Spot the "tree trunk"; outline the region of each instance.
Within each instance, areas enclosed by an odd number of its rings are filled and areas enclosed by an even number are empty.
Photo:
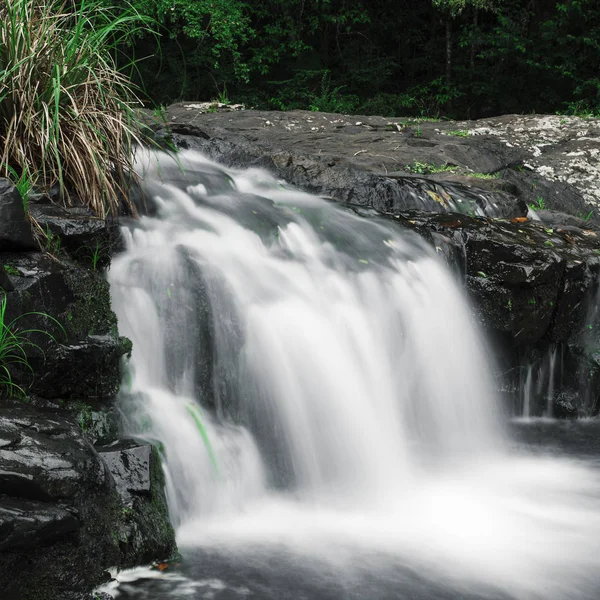
[[[473,75],[475,63],[476,49],[477,44],[474,38],[477,34],[478,20],[478,12],[477,8],[474,8],[473,17],[473,38],[471,42],[470,63],[470,70],[471,76]]]
[[[446,20],[446,84],[450,85],[452,78],[452,24],[451,19],[449,16]]]

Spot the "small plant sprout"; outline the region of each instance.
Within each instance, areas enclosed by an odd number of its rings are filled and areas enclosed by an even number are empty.
[[[543,197],[542,196],[538,196],[534,202],[528,205],[530,209],[534,210],[545,210],[546,208],[545,201]]]

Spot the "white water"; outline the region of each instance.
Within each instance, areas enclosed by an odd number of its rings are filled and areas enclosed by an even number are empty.
[[[233,553],[252,547],[282,547],[348,569],[361,557],[381,553],[420,572],[477,586],[489,586],[518,599],[598,598],[600,558],[600,482],[596,472],[572,461],[518,456],[509,451],[491,384],[485,350],[470,320],[470,310],[447,268],[415,237],[381,219],[366,219],[319,199],[282,186],[260,171],[229,172],[230,180],[196,154],[182,156],[188,179],[164,158],[146,165],[145,180],[160,209],[157,218],[146,217],[125,234],[127,250],[113,262],[110,279],[120,330],[134,341],[130,403],[133,422],[164,444],[171,511],[181,547],[200,547]],[[190,411],[196,410],[210,442],[208,448]],[[215,403],[212,411],[199,408],[197,402]]]

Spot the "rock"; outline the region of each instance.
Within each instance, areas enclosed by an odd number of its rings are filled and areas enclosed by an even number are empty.
[[[600,204],[600,120],[556,115],[507,115],[493,118],[455,124],[469,129],[469,134],[475,136],[483,136],[486,140],[493,137],[506,146],[525,153],[526,157],[523,162],[525,169],[531,173],[526,178],[534,194],[541,195],[547,202],[548,208],[566,211],[576,215],[579,209],[596,208],[596,218]],[[567,200],[564,193],[570,190],[576,190],[583,202],[574,201],[575,195],[571,196],[572,200]],[[541,191],[538,186],[544,182],[560,184],[553,188],[545,186]],[[556,194],[549,190],[559,190]]]
[[[12,499],[8,497],[0,497],[0,552],[5,549],[21,547],[26,548],[33,548],[38,545],[43,544],[77,530],[80,526],[77,518],[70,512],[56,505],[46,503]]]
[[[96,217],[89,209],[82,207],[64,207],[47,203],[31,203],[28,210],[46,234],[58,238],[61,249],[66,249],[73,258],[96,269],[106,266],[110,262],[111,246],[113,233],[106,220]]]
[[[0,416],[0,439],[3,443],[0,447],[0,494],[48,502],[73,498],[82,489],[104,481],[104,470],[90,451],[88,442],[82,438],[81,432],[76,426],[60,417],[40,415],[22,410],[5,408]]]
[[[42,359],[31,357],[30,363],[36,375],[29,389],[30,391],[46,398],[77,398],[96,399],[113,398],[119,390],[121,376],[120,359],[129,350],[125,340],[106,333],[106,335],[90,335],[82,341],[70,344],[55,344],[50,346]]]
[[[188,103],[179,103],[168,107],[166,118],[175,144],[183,148],[197,149],[219,162],[234,167],[259,166],[308,191],[329,196],[341,201],[369,205],[379,209],[399,211],[418,207],[397,201],[398,191],[384,179],[404,174],[409,170],[424,172],[434,167],[442,171],[424,176],[442,185],[459,183],[486,192],[502,192],[513,196],[512,202],[535,205],[541,199],[547,208],[586,218],[600,201],[600,190],[597,164],[600,147],[597,122],[573,117],[525,116],[511,115],[478,121],[442,122],[337,115],[304,111],[276,112],[245,111],[223,114],[201,112]],[[473,174],[496,175],[497,179],[477,179]],[[600,208],[589,219],[600,224]]]
[[[132,440],[122,440],[115,444],[97,448],[108,467],[115,481],[117,490],[126,506],[132,502],[132,494],[151,495],[150,463],[153,447],[149,444],[140,444]]]
[[[507,334],[514,344],[532,344],[544,339],[555,342],[572,340],[581,333],[584,323],[587,303],[595,292],[600,271],[600,239],[581,230],[547,229],[533,221],[513,223],[507,220],[490,220],[454,215],[412,215],[401,221],[431,241],[433,232],[444,236],[445,243],[460,250],[452,255],[464,257],[463,262],[455,265],[465,276],[466,284],[480,322],[492,335]]]
[[[23,202],[19,193],[15,187],[8,179],[0,178],[0,251],[8,249],[29,250],[35,250],[37,247],[32,234],[30,222],[26,218],[23,206]]]
[[[103,463],[77,427],[58,413],[40,414],[28,408],[3,406],[1,411],[0,436],[4,441],[0,454],[0,509],[3,521],[0,556],[0,587],[9,598],[66,598],[71,591],[85,591],[86,586],[102,583],[104,569],[119,562],[119,546],[110,533],[120,503],[111,478]]]
[[[167,558],[173,555],[176,550],[174,539],[174,532],[170,523],[164,489],[164,477],[162,471],[160,456],[156,447],[133,440],[122,440],[117,443],[97,448],[112,475],[124,506],[122,513],[123,520],[119,531],[123,564],[129,566],[133,566],[142,562],[149,562],[157,557]]]
[[[45,254],[31,252],[26,254],[4,253],[0,257],[13,273],[8,275],[13,289],[7,296],[7,323],[16,317],[20,331],[31,330],[27,337],[35,344],[24,347],[32,370],[15,371],[16,383],[36,394],[48,398],[78,399],[113,398],[116,394],[121,380],[120,357],[130,352],[130,342],[118,336],[115,316],[111,309],[108,283],[95,271],[84,269],[65,259],[58,262]]]
[[[14,288],[6,270],[3,265],[0,265],[0,290],[7,292],[11,292]]]
[[[4,405],[0,413],[0,586],[4,599],[77,600],[85,597],[85,593],[110,579],[105,570],[112,566],[122,568],[169,557],[175,549],[174,534],[168,519],[163,489],[164,482],[157,451],[144,444],[125,442],[106,452],[125,452],[126,460],[133,456],[141,458],[131,476],[127,470],[116,471],[119,485],[130,495],[127,504],[122,501],[112,474],[96,450],[89,444],[83,431],[62,411],[43,411]]]

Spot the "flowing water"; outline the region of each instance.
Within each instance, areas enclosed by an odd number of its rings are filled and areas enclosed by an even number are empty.
[[[541,444],[512,440],[494,394],[486,348],[471,320],[471,311],[451,272],[418,237],[377,214],[363,214],[289,188],[260,171],[226,171],[189,152],[176,163],[166,155],[148,157],[140,166],[146,191],[157,212],[124,229],[126,250],[114,260],[109,276],[121,333],[132,339],[131,379],[124,403],[135,432],[162,444],[171,514],[184,560],[181,568],[165,575],[143,570],[129,573],[114,592],[119,598],[314,599],[455,599],[590,600],[600,598],[600,474],[592,456],[545,450]]]

